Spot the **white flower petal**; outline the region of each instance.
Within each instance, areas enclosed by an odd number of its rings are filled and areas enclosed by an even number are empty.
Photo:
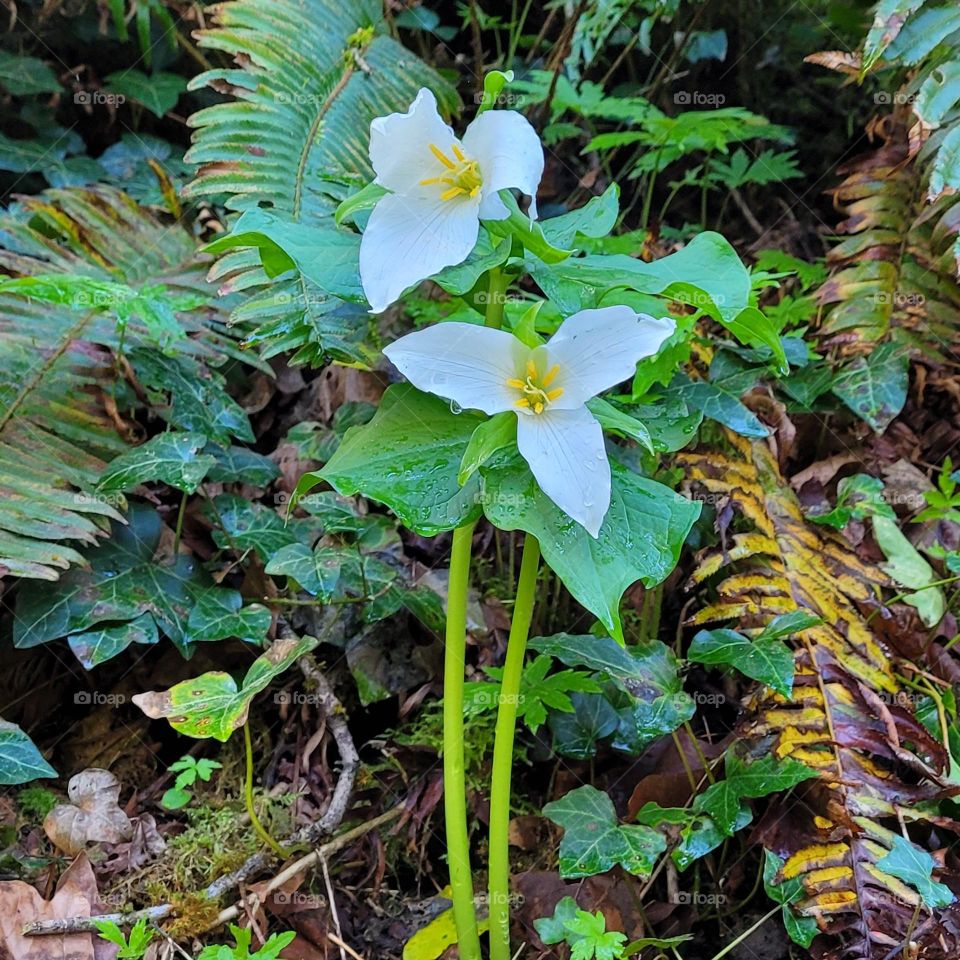
[[[475,246],[479,228],[476,199],[443,201],[436,197],[428,199],[390,194],[380,200],[372,212],[362,238],[359,255],[360,279],[367,299],[374,313],[380,312],[396,300],[405,289],[445,268],[464,261]]]
[[[541,415],[518,417],[517,443],[520,453],[526,460],[542,491],[564,512],[596,538],[610,504],[611,488],[611,474],[600,425],[585,407],[558,410],[553,405]]]
[[[516,408],[517,392],[507,387],[506,381],[516,376],[518,361],[521,368],[526,349],[516,337],[504,331],[461,322],[452,321],[436,324],[402,337],[386,348],[383,352],[405,377],[417,388],[455,402],[462,408],[475,409],[492,414]]]
[[[478,162],[483,179],[480,215],[482,219],[503,219],[509,214],[496,192],[508,188],[516,188],[531,197],[530,216],[536,218],[536,193],[544,168],[544,155],[539,136],[523,115],[515,111],[505,110],[493,110],[480,114],[466,129],[463,139],[463,147],[466,155]]]
[[[369,153],[371,163],[376,173],[376,183],[394,192],[415,196],[437,196],[436,185],[431,188],[421,185],[419,181],[442,174],[446,170],[430,150],[431,143],[449,156],[451,145],[458,142],[451,127],[440,118],[435,96],[428,88],[422,88],[407,113],[396,113],[376,118],[371,122]]]
[[[673,319],[638,314],[626,305],[580,311],[565,320],[546,346],[550,364],[557,364],[561,367],[556,382],[565,392],[551,405],[559,409],[568,409],[579,406],[592,397],[632,376],[639,360],[656,353],[664,342],[676,329]]]

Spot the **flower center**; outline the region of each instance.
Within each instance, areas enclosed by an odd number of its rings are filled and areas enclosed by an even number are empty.
[[[520,392],[522,396],[516,401],[515,406],[531,410],[535,414],[542,414],[549,404],[563,394],[563,388],[547,389],[555,379],[560,369],[559,365],[554,365],[541,376],[533,358],[526,361],[526,379],[512,378],[506,381],[508,386]]]
[[[477,161],[468,160],[457,144],[452,144],[451,148],[454,158],[449,157],[433,143],[427,145],[435,158],[444,166],[446,173],[419,181],[421,185],[439,185],[443,188],[439,199],[446,201],[462,197],[475,198],[479,192],[482,182],[482,178]]]

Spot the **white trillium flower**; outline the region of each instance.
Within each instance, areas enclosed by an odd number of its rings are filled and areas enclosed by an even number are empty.
[[[362,237],[359,260],[361,283],[373,312],[381,312],[408,287],[450,266],[463,262],[476,245],[480,220],[500,220],[510,215],[496,192],[514,187],[531,197],[531,217],[536,217],[535,195],[543,171],[544,157],[539,137],[525,117],[515,111],[491,110],[478,115],[459,140],[439,115],[433,92],[423,87],[407,113],[394,113],[371,122],[369,157],[376,174],[375,183],[390,191],[374,207]]]
[[[511,410],[517,414],[517,445],[544,494],[595,538],[611,502],[611,474],[601,427],[585,403],[600,393],[634,375],[638,360],[656,353],[675,328],[674,320],[641,314],[623,305],[581,311],[567,318],[546,344],[531,348],[509,332],[461,322],[445,322],[405,335],[383,351],[415,387],[452,401],[463,408],[476,409],[492,415]]]

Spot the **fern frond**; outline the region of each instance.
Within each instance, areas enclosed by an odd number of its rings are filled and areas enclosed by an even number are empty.
[[[226,206],[239,212],[266,202],[274,215],[309,224],[332,215],[346,180],[360,184],[373,177],[367,154],[369,125],[375,117],[407,109],[421,87],[429,87],[436,95],[442,111],[450,115],[460,103],[452,85],[386,33],[379,2],[342,3],[337,0],[233,0],[214,8],[214,28],[197,32],[199,46],[228,52],[239,65],[233,69],[206,71],[191,82],[192,89],[208,86],[235,99],[199,111],[189,121],[196,131],[186,160],[200,164],[197,179],[184,190],[188,197],[227,195]],[[237,317],[260,326],[254,342],[268,342],[270,352],[294,351],[294,362],[317,361],[326,354],[360,363],[368,359],[360,347],[369,319],[360,308],[344,304],[310,285],[299,276],[268,279],[256,255],[242,250],[222,258],[214,275],[230,290],[243,290],[248,297]]]
[[[127,447],[127,429],[116,406],[117,354],[156,344],[142,318],[132,317],[124,331],[96,291],[119,281],[135,290],[155,286],[158,297],[185,298],[201,304],[176,315],[184,337],[177,342],[178,359],[199,371],[209,371],[231,358],[251,362],[238,348],[222,308],[213,304],[213,289],[203,276],[206,266],[197,256],[193,239],[185,228],[159,219],[118,190],[107,188],[51,190],[22,201],[0,219],[0,269],[14,277],[46,277],[45,297],[0,292],[0,573],[55,581],[61,570],[84,560],[71,544],[92,544],[109,529],[109,518],[121,520],[122,500],[99,497],[94,488],[105,463]],[[56,290],[58,277],[64,280],[58,303]]]
[[[859,560],[839,536],[808,524],[766,444],[729,434],[728,439],[738,457],[711,450],[679,454],[689,485],[728,499],[739,517],[734,534],[701,555],[690,583],[708,592],[707,603],[688,620],[691,625],[736,620],[736,628],[746,634],[758,631],[776,616],[799,610],[821,617],[821,623],[798,632],[794,639],[795,684],[789,698],[762,686],[749,697],[740,733],[752,752],[801,761],[819,774],[804,796],[806,832],[793,830],[784,840],[785,878],[802,877],[804,897],[795,907],[803,915],[815,918],[822,932],[840,937],[845,957],[881,958],[909,931],[919,899],[917,892],[876,865],[890,851],[889,830],[876,821],[922,819],[925,802],[945,795],[944,776],[947,760],[943,746],[929,734],[912,710],[913,696],[900,682],[889,652],[875,637],[862,610],[881,604],[880,589],[891,584],[882,571]]]

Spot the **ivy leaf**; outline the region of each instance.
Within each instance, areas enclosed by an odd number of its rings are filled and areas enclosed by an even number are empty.
[[[807,949],[820,930],[814,917],[801,917],[789,906],[803,895],[803,877],[796,877],[776,883],[776,878],[783,866],[784,860],[766,848],[764,852],[763,882],[766,893],[774,902],[782,904],[782,915],[784,926],[792,941]]]
[[[710,815],[721,832],[731,837],[735,830],[735,824],[740,813],[742,799],[762,797],[775,792],[782,792],[807,779],[818,775],[814,769],[792,758],[779,760],[770,754],[748,763],[738,759],[732,751],[727,751],[725,759],[725,779],[712,785],[694,800],[693,811]]]
[[[168,431],[160,434],[113,459],[101,477],[97,488],[104,491],[119,490],[129,491],[141,483],[156,481],[165,483],[187,493],[194,493],[216,462],[212,455],[199,453],[207,444],[207,437],[198,433]]]
[[[105,79],[105,89],[111,93],[133,100],[143,105],[156,116],[161,118],[175,106],[177,101],[187,86],[187,80],[180,75],[162,71],[148,75],[136,69],[130,68],[108,75]]]
[[[651,587],[665,579],[676,565],[683,542],[700,512],[701,503],[690,501],[661,484],[635,474],[613,462],[611,504],[597,538],[593,538],[542,493],[525,462],[518,455],[509,459],[492,461],[479,470],[483,478],[482,502],[487,519],[502,530],[519,529],[538,537],[545,560],[576,599],[602,622],[613,637],[622,638],[618,604],[626,588],[638,580]]]
[[[272,621],[271,612],[264,606],[256,603],[244,605],[242,597],[237,591],[219,588],[212,588],[199,595],[188,619],[188,628],[192,642],[211,641],[234,637],[250,643],[262,644]]]
[[[14,96],[61,92],[62,88],[54,71],[43,61],[33,57],[19,55],[6,51],[0,51],[0,86]]]
[[[281,548],[275,553],[265,567],[265,573],[292,578],[304,591],[325,601],[330,601],[339,582],[344,551],[333,547],[321,545],[313,549],[301,543],[295,543]]]
[[[649,876],[659,855],[665,850],[666,842],[662,835],[651,828],[640,825],[620,825],[612,802],[607,794],[589,785],[585,785],[569,792],[562,799],[547,804],[543,809],[543,814],[564,828],[564,833],[559,852],[560,874],[570,880],[606,872],[618,864],[632,874],[642,877]]]
[[[702,415],[718,422],[743,436],[759,438],[768,437],[769,431],[750,409],[741,402],[740,396],[755,383],[756,375],[752,370],[713,380],[693,380],[684,372],[678,372],[670,383],[669,392],[686,405],[687,409],[702,411]]]
[[[294,494],[299,497],[324,479],[345,496],[358,493],[387,505],[405,525],[423,536],[431,536],[475,520],[480,514],[480,482],[474,474],[461,486],[458,476],[468,444],[479,421],[469,414],[454,415],[448,403],[405,384],[389,387],[372,422],[364,426],[351,428],[330,460],[320,472],[304,474]]]
[[[215,443],[209,443],[201,450],[204,455],[212,456],[214,461],[205,478],[211,482],[240,482],[254,486],[265,487],[280,475],[280,470],[271,458],[241,446],[233,445],[225,447]]]
[[[909,358],[904,346],[889,342],[881,345],[866,357],[857,357],[846,366],[835,373],[832,390],[834,394],[841,399],[852,412],[862,419],[878,434],[883,432],[903,408],[907,398]]]
[[[140,618],[148,614],[185,656],[190,654],[193,641],[206,637],[205,629],[195,635],[190,619],[193,610],[219,596],[220,602],[236,605],[240,597],[238,592],[217,586],[194,558],[181,554],[169,559],[155,559],[164,525],[158,513],[147,505],[135,503],[130,505],[127,524],[114,523],[110,539],[85,554],[89,568],[73,567],[54,584],[31,581],[23,583],[18,592],[13,644],[24,649],[64,637],[79,635],[73,645],[85,663],[101,662],[135,642],[152,642],[152,633]],[[247,639],[255,640],[261,638],[250,634]]]
[[[612,637],[578,636],[563,633],[544,638],[534,638],[529,642],[532,648],[554,657],[569,666],[581,666],[607,676],[627,697],[613,705],[619,715],[617,736],[614,747],[638,754],[648,744],[660,736],[670,733],[693,715],[695,706],[691,698],[682,689],[676,659],[671,650],[658,640],[623,648]]]
[[[245,722],[252,699],[299,658],[319,643],[314,637],[279,639],[251,665],[240,687],[228,673],[218,671],[205,673],[194,679],[183,681],[164,691],[152,691],[136,695],[131,699],[151,719],[166,718],[178,733],[199,739],[211,737],[223,742]]]
[[[892,834],[892,850],[877,862],[877,868],[911,885],[918,891],[926,906],[930,908],[941,908],[952,904],[956,899],[949,887],[932,879],[932,873],[936,865],[934,858],[926,851],[898,834]]]
[[[157,644],[159,637],[156,621],[149,612],[130,621],[113,625],[102,625],[92,630],[74,634],[68,637],[68,644],[86,670],[91,670],[96,666],[113,658],[134,643],[146,645]]]
[[[30,739],[18,726],[0,718],[0,785],[16,785],[40,778],[53,778],[57,776],[56,770],[50,766]]]
[[[874,515],[872,521],[875,539],[887,558],[887,562],[879,566],[901,586],[917,590],[902,598],[905,602],[916,608],[921,619],[926,626],[935,627],[946,613],[946,602],[942,591],[939,587],[931,586],[938,578],[934,570],[901,531],[895,520],[888,517]]]
[[[287,546],[298,542],[305,523],[301,519],[286,523],[274,509],[235,495],[222,494],[213,499],[213,507],[205,507],[206,516],[218,526],[213,532],[213,539],[220,549],[254,550],[266,562],[277,552]]]
[[[699,631],[691,643],[687,656],[689,660],[708,665],[733,666],[746,676],[765,684],[786,697],[792,693],[794,669],[793,653],[788,646],[778,639],[766,640],[759,638],[752,640],[731,629],[717,629]]]
[[[617,728],[620,721],[619,715],[603,694],[572,694],[571,699],[572,712],[552,712],[547,719],[553,736],[553,748],[557,753],[577,759],[587,759],[596,755],[597,741],[612,734]]]

